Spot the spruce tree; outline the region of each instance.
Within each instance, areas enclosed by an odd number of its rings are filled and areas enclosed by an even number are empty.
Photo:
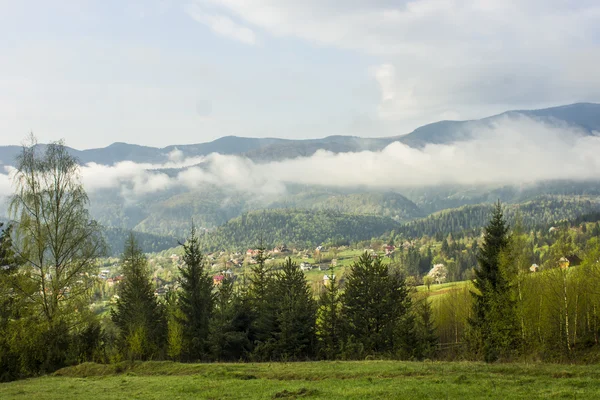
[[[234,291],[234,282],[232,278],[226,277],[222,282],[217,291],[215,297],[215,305],[210,325],[209,342],[210,353],[213,359],[220,361],[239,361],[247,358],[252,349],[251,336],[251,325],[252,321],[251,314],[248,304],[243,292],[242,293]]]
[[[276,359],[293,360],[305,359],[314,356],[316,341],[315,329],[316,319],[316,305],[304,274],[296,263],[287,257],[280,271],[276,274],[274,282],[274,291],[278,300],[276,306],[276,322],[278,327],[276,335],[275,354]]]
[[[155,296],[151,281],[146,258],[132,233],[131,233],[126,243],[121,262],[124,279],[120,284],[118,291],[119,297],[114,308],[111,313],[112,319],[120,331],[120,343],[126,357],[130,359],[148,359],[155,358],[161,355],[166,343],[166,322],[164,309]]]
[[[381,258],[374,259],[366,251],[351,267],[347,279],[345,292],[343,298],[343,313],[349,336],[348,339],[361,349],[355,356],[361,356],[360,351],[367,354],[396,352],[403,344],[396,336],[398,325],[410,306],[410,300],[404,279],[396,273],[389,270],[388,266],[382,262]]]
[[[206,342],[208,338],[210,320],[214,301],[212,280],[205,268],[203,255],[200,250],[198,237],[193,225],[187,243],[182,244],[184,251],[183,261],[184,265],[179,268],[180,274],[179,282],[180,286],[179,297],[179,304],[182,316],[181,321],[183,328],[183,355],[189,360],[197,360],[202,358],[207,352]]]
[[[413,355],[416,359],[428,358],[432,358],[436,355],[438,339],[433,318],[433,312],[429,298],[429,294],[424,295],[414,301],[413,306],[415,317],[415,322],[417,345],[414,350]]]
[[[275,303],[279,300],[275,298],[273,284],[274,280],[272,271],[266,264],[266,259],[265,250],[262,246],[258,248],[258,253],[255,257],[256,264],[252,268],[252,273],[248,294],[249,303],[252,313],[252,328],[254,343],[254,357],[258,360],[270,360],[273,356],[275,337],[277,329],[276,320],[276,310]]]
[[[323,287],[319,300],[319,304],[317,324],[317,334],[319,342],[320,357],[331,360],[338,357],[342,340],[341,297],[338,280],[332,268],[330,276],[329,283]]]
[[[483,243],[478,255],[478,267],[475,271],[475,277],[473,284],[476,290],[472,294],[474,299],[473,308],[473,316],[468,320],[472,329],[471,342],[477,352],[481,353],[487,362],[493,362],[513,348],[517,333],[515,306],[507,273],[501,267],[501,253],[506,250],[509,243],[509,229],[504,217],[501,205],[499,201],[494,208],[491,219],[484,231]]]

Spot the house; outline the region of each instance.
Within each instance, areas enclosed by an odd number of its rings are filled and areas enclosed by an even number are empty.
[[[570,262],[566,257],[561,257],[558,262],[561,269],[565,270],[569,268]]]
[[[330,269],[329,265],[325,264],[320,264],[319,267],[318,267],[320,271],[326,271]]]
[[[310,271],[312,269],[312,265],[309,263],[302,262],[300,265],[300,269],[303,271]]]
[[[230,269],[225,270],[227,271],[222,271],[222,275],[229,278],[233,278],[234,276],[234,274],[232,270]]]
[[[251,249],[249,249],[246,251],[246,255],[249,256],[256,256],[259,252],[259,250]]]
[[[220,285],[225,277],[224,275],[220,274],[213,277],[213,284],[216,285]]]
[[[330,275],[324,275],[323,280],[323,284],[324,286],[328,286],[331,281],[331,279],[334,279],[335,277],[334,273],[333,275],[329,276]]]
[[[532,264],[529,269],[531,271],[529,272],[534,272],[534,273],[539,271],[539,266],[536,264]]]
[[[388,246],[384,246],[385,255],[389,255],[394,252],[395,248],[395,246],[391,245],[386,245]]]

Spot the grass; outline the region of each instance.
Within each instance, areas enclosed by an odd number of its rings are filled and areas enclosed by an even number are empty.
[[[0,399],[92,399],[96,400],[132,398],[145,399],[324,399],[478,399],[485,398],[520,399],[600,399],[600,370],[595,366],[536,364],[500,364],[490,365],[466,362],[420,362],[362,361],[358,362],[324,362],[245,364],[183,364],[167,362],[124,363],[113,365],[84,364],[61,370],[52,375],[9,383],[0,384]]]

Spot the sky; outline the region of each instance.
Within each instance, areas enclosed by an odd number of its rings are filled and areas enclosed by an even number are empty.
[[[226,135],[254,137],[311,138],[339,135],[374,137],[406,134],[420,125],[444,119],[474,119],[513,109],[530,109],[585,101],[600,102],[600,2],[596,0],[342,0],[18,0],[0,0],[0,145],[18,144],[32,131],[41,143],[64,138],[67,145],[80,149],[106,146],[116,141],[155,146],[207,142]]]

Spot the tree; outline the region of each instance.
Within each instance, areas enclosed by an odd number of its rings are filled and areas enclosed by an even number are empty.
[[[319,299],[319,303],[317,323],[317,334],[320,346],[320,353],[323,358],[331,360],[338,357],[340,349],[340,344],[343,340],[342,336],[341,301],[341,295],[337,278],[332,268],[330,275],[329,283],[324,285]]]
[[[416,359],[431,358],[436,354],[436,347],[438,342],[438,338],[434,324],[433,312],[429,298],[429,294],[417,297],[413,303],[413,310],[415,317],[415,324],[416,346],[414,346],[412,354]]]
[[[258,253],[255,257],[256,263],[251,269],[252,274],[250,278],[250,284],[248,292],[248,297],[252,313],[252,332],[256,335],[252,338],[254,341],[254,356],[260,360],[267,360],[272,358],[275,339],[274,335],[276,328],[276,299],[273,287],[274,277],[270,268],[266,266],[266,257],[264,253],[264,249],[261,245],[258,249]]]
[[[252,349],[251,336],[252,314],[247,300],[244,293],[234,291],[234,282],[232,278],[227,277],[223,279],[216,293],[215,300],[215,306],[210,326],[209,341],[210,352],[213,358],[218,361],[238,361],[247,358]]]
[[[488,362],[493,362],[514,348],[518,330],[516,319],[515,304],[507,272],[501,268],[501,253],[506,250],[509,242],[508,226],[504,218],[501,204],[498,202],[493,210],[491,219],[484,232],[484,240],[479,252],[478,259],[479,268],[475,269],[475,277],[473,284],[476,291],[472,292],[474,298],[473,309],[473,315],[469,321],[473,334],[471,339],[476,351],[482,352],[484,359]]]
[[[77,160],[69,154],[63,142],[55,142],[46,146],[43,152],[32,135],[29,145],[25,146],[17,159],[16,173],[13,178],[16,190],[11,199],[9,210],[12,218],[18,221],[15,225],[13,247],[15,252],[24,262],[28,278],[40,289],[32,292],[21,286],[14,287],[40,307],[41,311],[50,327],[67,322],[71,326],[77,325],[76,320],[88,302],[95,275],[97,257],[103,254],[104,246],[100,226],[90,218],[87,208],[89,201],[81,182]]]
[[[288,257],[282,266],[281,270],[276,273],[274,283],[274,290],[276,294],[277,302],[276,321],[277,325],[275,349],[275,358],[289,360],[298,360],[313,356],[315,352],[316,338],[315,332],[316,314],[316,305],[304,274],[296,263]]]
[[[402,317],[405,316],[410,305],[410,300],[404,279],[397,274],[389,270],[388,266],[383,263],[381,258],[374,259],[366,252],[360,256],[359,260],[352,265],[346,281],[346,288],[343,298],[343,312],[349,336],[348,340],[355,343],[366,354],[393,352],[403,346],[402,341],[396,340],[396,330]]]
[[[187,243],[183,244],[184,252],[183,260],[185,265],[179,268],[181,276],[179,280],[180,285],[179,298],[179,303],[183,316],[182,320],[184,347],[187,358],[193,360],[201,359],[207,352],[206,342],[208,338],[210,320],[214,301],[212,280],[205,268],[203,255],[200,250],[198,238],[193,224]]]
[[[124,251],[121,262],[124,279],[118,290],[119,297],[114,308],[111,313],[112,320],[120,330],[120,343],[126,357],[130,359],[152,359],[161,355],[165,345],[167,329],[164,309],[154,294],[146,259],[132,233],[131,233],[125,245]]]

